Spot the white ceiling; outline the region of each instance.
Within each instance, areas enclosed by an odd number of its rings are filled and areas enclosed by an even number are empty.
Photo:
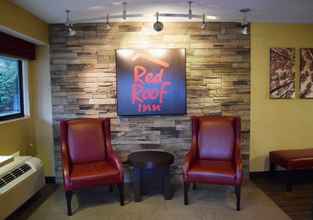
[[[218,21],[240,21],[242,16],[239,10],[243,8],[252,8],[249,17],[249,21],[256,22],[276,22],[299,23],[313,23],[313,0],[193,0],[193,14],[199,14],[206,13],[207,15],[216,16]],[[72,12],[72,20],[78,20],[93,17],[105,16],[107,13],[114,14],[120,14],[122,9],[121,0],[44,0],[11,0],[11,1],[24,8],[48,23],[63,23],[65,19],[65,10],[69,8]],[[187,1],[177,0],[128,0],[128,13],[143,13],[145,18],[130,19],[137,21],[150,21],[155,20],[153,16],[157,10],[161,13],[169,12],[176,13],[187,13]],[[176,20],[179,21],[184,20],[182,19]],[[159,20],[166,20],[162,18]]]

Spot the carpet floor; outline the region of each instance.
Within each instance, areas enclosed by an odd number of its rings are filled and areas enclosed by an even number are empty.
[[[61,186],[48,186],[32,199],[10,216],[7,220],[19,220],[23,219],[36,220],[60,220],[65,219],[90,220],[94,219],[111,220],[171,220],[175,219],[182,220],[228,220],[232,219],[237,220],[243,220],[247,219],[252,220],[267,220],[271,219],[280,220],[286,220],[290,219],[269,197],[251,182],[246,182],[242,189],[242,211],[235,211],[235,196],[232,187],[198,185],[196,190],[190,189],[189,195],[190,203],[187,207],[183,203],[183,190],[181,186],[176,187],[177,190],[172,200],[164,200],[162,195],[156,193],[144,196],[142,201],[138,203],[132,201],[133,194],[127,189],[125,206],[121,207],[118,200],[118,193],[116,189],[111,193],[105,188],[99,188],[86,191],[82,191],[74,195],[72,204],[73,208],[73,216],[69,217],[66,216],[66,208],[63,190]]]
[[[286,173],[279,173],[273,176],[265,175],[259,175],[250,179],[256,184],[256,186],[259,188],[268,196],[287,214],[294,220],[312,220],[313,190],[313,177],[312,173],[308,172],[300,172],[294,175],[294,183],[292,192],[286,192]]]

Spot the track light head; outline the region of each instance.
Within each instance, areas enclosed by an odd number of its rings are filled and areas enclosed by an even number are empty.
[[[154,30],[158,32],[162,31],[164,27],[163,23],[159,21],[159,12],[157,12],[156,15],[156,21],[153,25]]]
[[[203,30],[206,29],[207,25],[206,16],[207,15],[203,14],[202,19],[201,29]]]
[[[112,27],[109,21],[110,16],[109,15],[108,13],[106,17],[105,30],[110,30]]]
[[[111,30],[112,26],[108,23],[106,23],[104,28],[106,29],[104,30]]]
[[[162,31],[164,26],[162,22],[156,21],[158,22],[155,22],[153,26],[154,30],[158,32]]]
[[[249,24],[247,20],[247,15],[250,11],[251,13],[251,9],[247,8],[244,8],[239,11],[243,14],[243,19],[241,25],[241,33],[244,35],[248,35],[249,33]]]
[[[76,31],[73,29],[73,25],[70,20],[70,10],[67,9],[65,12],[66,12],[66,21],[65,25],[67,32],[68,36],[74,36],[76,35]]]
[[[71,37],[76,35],[77,32],[71,27],[73,26],[69,26],[68,29],[68,36],[72,36]]]
[[[245,25],[241,25],[241,33],[244,35],[248,35],[249,33],[249,25],[247,24],[243,24]]]

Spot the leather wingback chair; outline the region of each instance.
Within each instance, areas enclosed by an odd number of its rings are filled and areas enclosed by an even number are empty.
[[[64,186],[67,203],[67,207],[68,215],[72,215],[71,204],[71,200],[73,191],[85,188],[103,185],[108,185],[112,190],[113,185],[117,185],[120,192],[120,204],[124,205],[123,180],[123,171],[122,166],[118,158],[113,151],[111,143],[110,119],[96,119],[86,118],[82,119],[75,119],[60,122],[60,133],[63,164]]]
[[[186,206],[188,203],[188,190],[191,183],[193,183],[194,189],[196,183],[229,185],[235,186],[235,191],[237,199],[237,210],[240,210],[240,195],[242,179],[242,164],[240,154],[240,117],[222,116],[205,116],[203,117],[192,117],[192,144],[191,149],[186,156],[183,167],[184,189],[184,202]]]

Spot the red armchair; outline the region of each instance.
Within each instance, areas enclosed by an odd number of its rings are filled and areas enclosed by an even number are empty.
[[[212,184],[231,185],[235,186],[235,190],[237,201],[237,210],[240,210],[240,195],[242,179],[242,164],[240,156],[240,117],[220,116],[206,116],[204,117],[196,117],[192,118],[192,144],[191,149],[186,156],[183,167],[184,189],[184,201],[185,205],[188,205],[188,190],[191,183],[195,184],[198,183]]]
[[[68,215],[72,215],[71,204],[71,200],[73,191],[85,188],[103,185],[109,185],[111,190],[112,186],[117,184],[120,194],[120,204],[124,205],[123,176],[123,171],[122,166],[118,158],[113,151],[111,143],[110,119],[77,119],[65,121],[61,121],[60,126],[60,133],[63,164],[64,186],[67,203],[67,209]]]

